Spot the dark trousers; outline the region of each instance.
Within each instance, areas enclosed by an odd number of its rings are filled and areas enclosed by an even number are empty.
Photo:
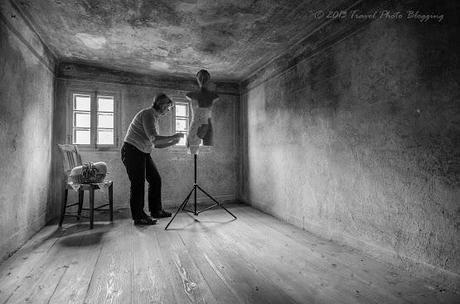
[[[149,153],[144,153],[129,143],[124,143],[121,150],[122,161],[126,168],[131,185],[130,190],[130,206],[133,220],[140,219],[147,217],[144,211],[145,180],[149,183],[148,190],[148,203],[150,212],[156,212],[162,209],[161,194],[161,178],[157,169]]]

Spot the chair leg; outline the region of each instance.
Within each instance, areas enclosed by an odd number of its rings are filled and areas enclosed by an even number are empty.
[[[110,216],[110,221],[113,222],[113,185],[114,184],[110,185],[108,189],[109,196],[109,200]]]
[[[94,189],[95,188],[91,187],[89,192],[90,208],[90,229],[93,229],[94,217]]]
[[[59,227],[61,227],[62,226],[65,215],[67,201],[68,195],[68,190],[66,187],[64,190],[64,195],[61,207],[61,215],[59,223]]]
[[[77,219],[80,220],[81,212],[82,212],[82,208],[84,200],[84,192],[83,190],[79,190],[78,193],[78,214]]]

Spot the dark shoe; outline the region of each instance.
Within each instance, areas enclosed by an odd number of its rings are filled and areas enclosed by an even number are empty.
[[[155,225],[157,222],[157,220],[150,217],[145,217],[147,218],[138,219],[134,220],[134,225]]]
[[[150,215],[154,218],[162,218],[171,217],[172,214],[169,212],[162,210],[159,211],[150,213],[152,214]]]

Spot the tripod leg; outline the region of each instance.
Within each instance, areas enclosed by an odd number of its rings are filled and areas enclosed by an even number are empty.
[[[226,208],[222,205],[215,199],[203,189],[198,185],[197,184],[197,188],[200,190],[207,196],[212,200],[220,207],[222,208],[232,216],[236,219],[238,218]]]
[[[188,212],[189,210],[185,208],[190,199],[191,195],[193,192],[194,190],[196,194],[196,192],[195,185],[185,199],[181,206],[182,206],[181,211],[186,211]]]
[[[167,229],[179,212],[179,211],[183,210],[188,202],[191,195],[195,191],[195,187],[192,188],[192,189],[184,200],[182,204],[179,206],[174,215],[168,223],[165,228],[166,231]]]
[[[185,209],[185,208],[187,204],[190,199],[191,198],[188,198],[186,199],[187,203],[183,204],[183,208],[182,206],[181,211],[188,211],[188,209]]]

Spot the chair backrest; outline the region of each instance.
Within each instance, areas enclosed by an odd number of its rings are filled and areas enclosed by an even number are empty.
[[[64,171],[67,176],[68,176],[70,172],[74,167],[82,165],[82,162],[80,154],[76,145],[66,144],[58,144],[59,148],[61,151],[63,155],[63,159]]]

